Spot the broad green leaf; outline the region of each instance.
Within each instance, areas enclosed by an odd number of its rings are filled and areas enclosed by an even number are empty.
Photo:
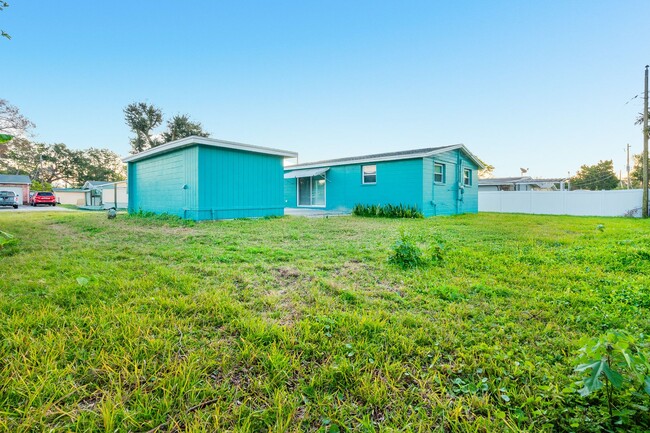
[[[644,391],[648,394],[650,394],[650,376],[646,376],[644,382]]]
[[[623,384],[624,380],[623,376],[619,373],[611,369],[607,364],[608,363],[603,362],[602,370],[605,375],[615,388],[620,388]]]
[[[584,371],[588,368],[592,368],[592,373],[590,377],[583,379],[583,383],[584,387],[578,391],[581,396],[586,396],[595,391],[602,388],[603,384],[599,377],[603,370],[604,366],[606,366],[606,362],[602,360],[594,362],[590,364],[583,364],[577,367],[575,371]]]
[[[599,360],[595,361],[591,361],[588,363],[578,365],[575,369],[576,372],[581,372],[586,370],[590,368],[593,369],[599,368],[599,366],[602,362],[602,360]]]
[[[4,143],[10,141],[13,137],[13,136],[6,134],[0,134],[0,143]]]

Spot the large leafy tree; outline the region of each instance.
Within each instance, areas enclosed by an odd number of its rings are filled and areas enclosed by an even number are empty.
[[[26,136],[29,130],[35,126],[30,120],[20,113],[19,109],[0,97],[0,161],[2,160],[8,149],[8,145],[7,143],[16,137],[22,137]]]
[[[572,189],[603,190],[608,190],[615,189],[619,183],[613,168],[613,160],[606,160],[594,165],[582,165],[576,175],[571,180],[571,185]]]
[[[191,121],[188,115],[176,115],[167,121],[167,130],[161,134],[165,143],[191,136],[210,137],[209,133],[203,130],[201,123]]]
[[[20,113],[20,111],[17,107],[12,105],[6,99],[0,99],[0,134],[13,135],[11,136],[20,137],[26,135],[29,129],[33,128],[35,125],[30,120]]]
[[[74,179],[79,159],[82,152],[70,149],[64,143],[57,143],[52,145],[38,144],[38,148],[42,149],[40,152],[39,164],[37,177],[41,182],[45,182],[51,184],[57,181],[62,181],[68,183],[74,183],[69,180]]]
[[[124,166],[119,155],[112,151],[107,149],[101,149],[91,148],[81,152],[76,166],[75,179],[74,184],[81,185],[89,180],[100,180],[113,182],[126,179],[126,175]]]
[[[163,115],[161,110],[153,105],[142,102],[128,104],[124,109],[125,121],[135,135],[135,137],[131,138],[132,154],[138,153],[163,143],[154,136],[153,130],[162,124],[163,119]]]
[[[50,145],[42,143],[34,143],[22,138],[12,140],[8,145],[7,151],[2,154],[2,171],[15,174],[27,174],[33,179],[50,184],[56,181],[70,182],[74,177],[80,151],[73,151],[61,143]]]
[[[11,174],[28,174],[32,179],[44,184],[61,183],[78,186],[82,185],[86,180],[100,180],[115,181],[125,179],[124,166],[118,154],[106,149],[98,149],[76,150],[70,149],[63,143],[52,144],[34,143],[22,138],[17,138],[8,143],[7,148],[4,152],[0,152],[0,172]]]
[[[159,134],[155,134],[154,130],[162,124],[163,120],[163,114],[161,110],[153,105],[143,102],[131,103],[124,109],[125,121],[135,135],[131,140],[131,153],[135,154],[160,145],[169,142],[191,136],[209,137],[211,135],[204,130],[200,122],[192,121],[188,115],[184,114],[175,115],[167,121],[166,130]]]
[[[40,156],[44,152],[44,148],[24,138],[16,138],[1,148],[0,149],[0,172],[7,174],[26,174],[34,177],[37,173],[40,160]]]
[[[641,187],[643,183],[643,171],[642,154],[637,154],[633,156],[634,160],[633,167],[630,173],[630,179],[633,187]]]

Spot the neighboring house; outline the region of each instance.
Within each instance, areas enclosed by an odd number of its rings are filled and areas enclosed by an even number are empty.
[[[85,190],[77,188],[54,188],[52,189],[55,194],[57,199],[57,203],[62,204],[75,205],[77,206],[84,205],[85,201]]]
[[[537,179],[527,176],[522,177],[490,178],[483,179],[479,179],[479,192],[488,191],[549,191],[564,190],[567,180],[561,178]]]
[[[19,203],[20,205],[29,203],[29,197],[31,181],[29,176],[25,175],[4,175],[0,174],[0,190],[7,191],[11,191],[15,192],[19,199]]]
[[[297,154],[292,152],[208,138],[192,136],[156,147],[125,158],[124,162],[128,163],[128,212],[148,211],[158,213],[167,213],[194,220],[205,220],[276,216],[281,216],[284,212],[283,187],[283,162],[285,158],[296,158]]]
[[[126,209],[128,204],[127,184],[127,180],[114,182],[104,181],[98,181],[86,181],[83,186],[84,198],[83,208],[88,209],[106,209],[117,206],[118,209]]]
[[[105,208],[115,207],[118,209],[127,209],[128,205],[128,185],[126,180],[104,184],[101,188],[102,194],[102,203]]]
[[[370,155],[299,164],[285,168],[285,206],[291,208],[316,208],[349,213],[355,204],[397,205],[401,204],[415,206],[426,216],[443,215],[478,212],[478,170],[484,166],[463,144]]]
[[[107,181],[98,181],[86,181],[82,187],[85,193],[85,200],[84,207],[88,208],[103,209],[102,192],[102,187],[111,183]]]

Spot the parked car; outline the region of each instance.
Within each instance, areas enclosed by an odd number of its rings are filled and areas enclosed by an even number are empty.
[[[18,196],[12,191],[0,191],[0,206],[11,206],[15,209],[19,208],[18,207]]]
[[[37,192],[30,198],[30,203],[33,207],[39,204],[46,204],[52,206],[56,206],[56,196],[51,192]]]

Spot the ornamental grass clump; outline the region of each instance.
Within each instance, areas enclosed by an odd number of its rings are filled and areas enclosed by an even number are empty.
[[[416,206],[405,205],[401,204],[397,205],[388,204],[384,205],[374,205],[356,204],[353,208],[352,213],[353,215],[365,217],[401,218],[419,219],[424,217],[423,215]]]

